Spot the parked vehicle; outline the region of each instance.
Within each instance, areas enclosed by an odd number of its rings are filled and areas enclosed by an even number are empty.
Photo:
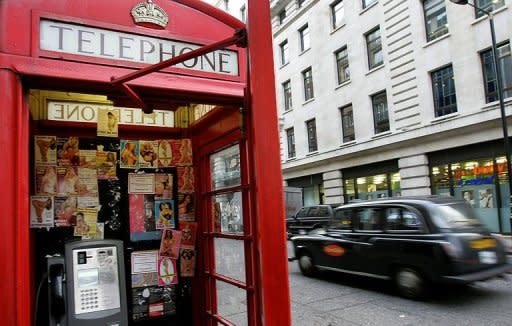
[[[333,216],[334,208],[341,206],[338,204],[329,204],[325,205],[315,205],[302,207],[296,214],[286,220],[287,231],[289,236],[296,234],[306,234],[313,230],[324,228],[329,222]]]
[[[467,202],[449,197],[401,197],[367,201],[344,205],[335,210],[325,232],[312,235],[300,235],[291,238],[300,269],[304,275],[311,276],[318,270],[323,269],[355,274],[394,281],[400,294],[407,298],[418,299],[425,297],[432,283],[460,283],[464,284],[500,276],[512,270],[512,265],[507,259],[502,240],[494,236],[479,222],[473,209]]]

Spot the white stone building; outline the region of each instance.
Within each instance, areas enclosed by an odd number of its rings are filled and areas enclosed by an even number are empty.
[[[501,118],[491,54],[491,36],[487,15],[478,18],[474,8],[439,0],[271,0],[277,103],[282,123],[281,134],[283,173],[286,185],[304,188],[304,203],[342,203],[354,198],[361,199],[402,195],[449,194],[470,200],[486,223],[493,231],[510,232],[509,190]],[[512,62],[510,48],[512,13],[509,0],[495,2],[477,0],[478,4],[493,12],[500,69],[505,96],[505,105],[510,136],[512,108]]]

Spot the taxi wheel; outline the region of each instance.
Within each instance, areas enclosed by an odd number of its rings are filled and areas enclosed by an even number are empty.
[[[299,256],[298,261],[299,267],[302,274],[306,276],[310,277],[314,275],[316,271],[316,267],[314,265],[313,260],[310,254],[306,252],[302,252]]]
[[[404,297],[417,300],[422,299],[426,296],[427,283],[425,279],[419,272],[412,268],[406,267],[401,267],[397,269],[395,276],[395,280],[397,288],[400,294]]]

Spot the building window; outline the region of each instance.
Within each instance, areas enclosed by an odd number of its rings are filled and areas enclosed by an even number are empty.
[[[306,25],[299,30],[300,42],[300,46],[301,52],[302,52],[310,48],[310,40],[309,29],[308,25]]]
[[[498,65],[498,69],[500,73],[502,84],[503,94],[503,98],[512,97],[512,59],[510,45],[508,42],[505,44],[497,46]],[[499,100],[498,99],[497,82],[494,66],[492,48],[486,51],[481,53],[482,66],[483,70],[486,101],[487,103]]]
[[[297,0],[297,4],[298,8],[302,8],[305,2],[305,0]]]
[[[337,78],[338,84],[342,84],[342,83],[347,81],[350,79],[350,75],[347,46],[346,48],[346,46],[335,52],[337,71]]]
[[[448,114],[452,113],[457,112],[457,108],[455,86],[454,80],[453,69],[451,65],[444,68],[435,71],[431,73],[432,79],[434,98],[435,112],[435,116],[438,117]]]
[[[279,19],[279,23],[281,26],[284,22],[286,18],[286,10],[284,9],[280,11],[278,15]]]
[[[384,91],[379,93],[372,96],[372,101],[374,121],[374,130],[375,134],[376,134],[390,130],[389,121],[388,111],[387,104],[387,99],[386,92]]]
[[[292,107],[292,101],[291,84],[290,79],[282,84],[283,89],[284,101],[285,107],[285,111],[287,111],[291,109]]]
[[[296,154],[295,149],[295,143],[294,132],[294,128],[288,128],[290,129],[286,129],[286,133],[288,150],[288,158],[294,158]]]
[[[424,0],[423,5],[425,18],[427,41],[431,41],[447,33],[448,33],[448,27],[446,9],[444,0]]]
[[[475,0],[475,7],[479,8],[485,11],[490,12],[494,11],[504,6],[505,5],[504,0]],[[477,18],[482,16],[486,14],[485,13],[475,8],[475,13]]]
[[[362,0],[362,4],[363,8],[364,9],[377,2],[377,0]]]
[[[224,10],[227,12],[229,12],[229,0],[224,0]]]
[[[284,65],[288,63],[289,61],[289,52],[288,41],[286,40],[280,44],[281,63],[281,65]]]
[[[245,23],[246,21],[246,7],[244,4],[240,9],[240,13],[241,21]]]
[[[378,27],[371,31],[366,34],[366,39],[368,55],[369,69],[372,69],[383,64],[383,59],[381,39],[380,28]]]
[[[316,127],[316,123],[315,119],[313,119],[306,122],[307,131],[308,137],[308,148],[309,152],[313,152],[318,150],[317,143]]]
[[[335,29],[341,26],[344,18],[344,7],[343,2],[342,0],[338,0],[336,1],[330,5],[331,9],[332,23],[333,29]]]
[[[353,110],[351,105],[346,106],[340,109],[342,121],[342,124],[343,142],[349,142],[355,140],[354,122],[353,115]]]
[[[312,70],[313,69],[309,68],[302,72],[303,77],[304,89],[304,93],[305,101],[307,101],[314,98],[313,83],[312,74]]]

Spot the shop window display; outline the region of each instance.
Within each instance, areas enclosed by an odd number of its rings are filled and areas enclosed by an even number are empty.
[[[508,184],[508,178],[506,168],[506,161],[504,157],[494,159],[492,158],[478,159],[451,163],[432,167],[432,190],[434,194],[445,195],[452,195],[456,198],[465,200],[475,209],[483,223],[492,231],[497,232],[503,232],[510,228],[508,220],[509,213],[507,208],[509,195]]]

